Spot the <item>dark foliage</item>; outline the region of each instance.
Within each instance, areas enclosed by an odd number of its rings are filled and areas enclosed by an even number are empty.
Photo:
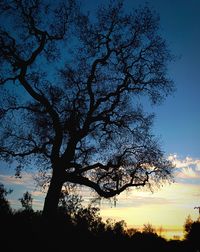
[[[17,211],[7,211],[3,218],[1,218],[1,242],[0,246],[6,250],[4,251],[26,251],[29,249],[32,251],[63,251],[63,249],[71,249],[74,251],[79,251],[80,249],[84,251],[109,251],[117,251],[120,249],[124,251],[128,250],[144,252],[148,251],[159,252],[196,252],[199,248],[199,232],[200,224],[198,221],[192,222],[190,228],[187,230],[186,239],[182,241],[176,240],[167,241],[156,233],[150,224],[144,226],[143,231],[133,230],[126,230],[126,223],[123,221],[116,222],[108,219],[107,222],[103,222],[99,214],[99,209],[91,206],[85,208],[80,202],[80,198],[75,197],[73,209],[70,215],[66,212],[67,204],[60,207],[57,216],[50,220],[43,217],[41,211],[30,211],[30,209],[21,209]],[[73,204],[69,204],[71,209]]]
[[[6,198],[6,196],[12,192],[12,190],[7,190],[4,186],[4,185],[0,183],[0,216],[2,217],[7,215],[11,213],[10,203],[9,202]]]
[[[188,218],[187,218],[184,226],[186,234],[185,233],[185,238],[186,240],[190,245],[193,249],[197,251],[200,250],[200,218],[196,221],[192,221],[189,215]]]
[[[27,251],[27,248],[31,247],[32,251],[36,251],[39,249],[46,251],[62,251],[63,248],[71,248],[75,251],[79,249],[90,251],[99,250],[116,250],[121,249],[125,250],[130,248],[134,251],[147,252],[145,251],[166,252],[196,252],[199,247],[197,241],[199,245],[199,228],[197,233],[191,232],[189,237],[185,241],[174,240],[168,241],[154,233],[136,232],[130,236],[124,228],[122,222],[117,222],[109,225],[105,223],[99,218],[97,208],[81,208],[76,214],[75,219],[71,218],[62,212],[49,222],[42,216],[42,212],[19,211],[15,212],[1,222],[1,247],[5,248],[8,251]]]
[[[26,210],[27,211],[32,211],[32,201],[33,199],[31,194],[27,191],[23,194],[23,197],[18,200],[21,202],[22,208]]]

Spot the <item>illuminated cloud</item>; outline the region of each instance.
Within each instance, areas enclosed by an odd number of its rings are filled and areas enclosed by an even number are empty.
[[[187,168],[183,168],[182,170],[178,175],[178,177],[183,178],[185,179],[190,178],[200,179],[200,172],[197,171],[189,167]]]
[[[176,176],[177,178],[190,179],[200,179],[200,159],[195,159],[191,157],[186,157],[182,159],[180,158],[175,154],[176,155],[170,155],[168,158],[169,160],[173,162],[173,163],[176,167],[177,168],[176,172]]]
[[[200,171],[200,161],[199,159],[196,165],[196,170],[199,171]]]

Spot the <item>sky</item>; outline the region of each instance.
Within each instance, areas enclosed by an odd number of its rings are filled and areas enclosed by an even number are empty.
[[[144,224],[149,223],[156,227],[163,227],[166,236],[171,237],[175,235],[181,236],[184,222],[189,214],[195,221],[198,217],[198,211],[193,207],[200,206],[200,101],[200,52],[199,48],[200,42],[200,0],[159,0],[144,1],[142,0],[125,0],[125,8],[129,10],[147,2],[155,9],[160,16],[160,20],[161,32],[165,38],[171,50],[176,56],[176,60],[169,65],[169,75],[174,81],[176,89],[172,96],[168,97],[161,105],[150,108],[156,115],[153,128],[155,135],[159,137],[163,149],[167,157],[176,164],[175,180],[174,184],[166,185],[153,193],[148,191],[140,191],[132,190],[127,193],[121,194],[117,199],[116,207],[103,200],[101,201],[101,215],[104,219],[109,218],[117,220],[125,220],[129,227],[140,227]],[[21,180],[15,179],[12,173],[7,171],[3,165],[0,168],[0,181],[8,188],[14,189],[13,193],[8,196],[13,207],[18,207],[19,203],[18,199],[27,190],[31,192],[34,200],[33,205],[35,209],[41,209],[43,205],[44,194],[36,187],[31,174],[25,172]],[[96,5],[105,1],[82,0],[83,7],[87,10],[93,11]],[[87,202],[92,195],[86,190],[84,192],[84,200]]]

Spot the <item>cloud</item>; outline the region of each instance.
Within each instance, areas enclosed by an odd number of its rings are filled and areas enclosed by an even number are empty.
[[[22,175],[22,178],[17,178],[14,176],[2,174],[0,174],[0,179],[1,183],[3,183],[9,185],[29,185],[34,183],[33,176],[33,174],[32,173],[28,173],[24,172]]]
[[[43,207],[44,202],[41,200],[39,200],[33,199],[33,208],[36,210],[41,210]]]
[[[39,190],[35,191],[37,190],[31,192],[31,193],[33,197],[42,197],[40,196],[44,197],[45,193],[41,191],[37,191]]]
[[[196,165],[196,170],[199,171],[200,171],[200,161],[199,159]]]
[[[196,159],[188,156],[184,158],[181,159],[178,155],[174,154],[175,155],[171,155],[167,158],[174,164],[176,168],[176,177],[184,179],[200,179],[200,159]]]
[[[188,168],[184,168],[181,170],[182,171],[178,173],[178,177],[181,178],[188,179],[186,178],[199,179],[200,177],[200,172],[197,171],[189,167]]]

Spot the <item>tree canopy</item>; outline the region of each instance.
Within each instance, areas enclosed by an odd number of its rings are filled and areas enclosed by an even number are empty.
[[[12,190],[11,189],[7,190],[1,182],[0,185],[0,216],[4,218],[4,217],[6,214],[10,214],[11,212],[10,202],[6,199],[6,196],[12,192]]]
[[[125,12],[122,1],[113,1],[99,7],[94,15],[85,14],[74,0],[52,2],[35,0],[31,1],[22,0],[6,1],[2,0],[0,4],[1,21],[0,34],[0,64],[2,70],[0,76],[0,116],[1,120],[0,137],[0,156],[3,160],[16,163],[16,175],[20,175],[21,168],[28,166],[39,168],[39,180],[47,179],[49,183],[49,189],[45,200],[44,211],[53,213],[57,207],[62,186],[66,182],[87,186],[97,192],[100,196],[108,198],[116,195],[131,187],[138,187],[158,185],[172,178],[172,164],[165,157],[159,145],[151,131],[153,115],[145,113],[140,103],[143,97],[148,97],[153,104],[159,103],[169,94],[173,91],[173,83],[167,73],[167,65],[172,57],[165,41],[159,33],[159,17],[147,5],[129,13]]]

